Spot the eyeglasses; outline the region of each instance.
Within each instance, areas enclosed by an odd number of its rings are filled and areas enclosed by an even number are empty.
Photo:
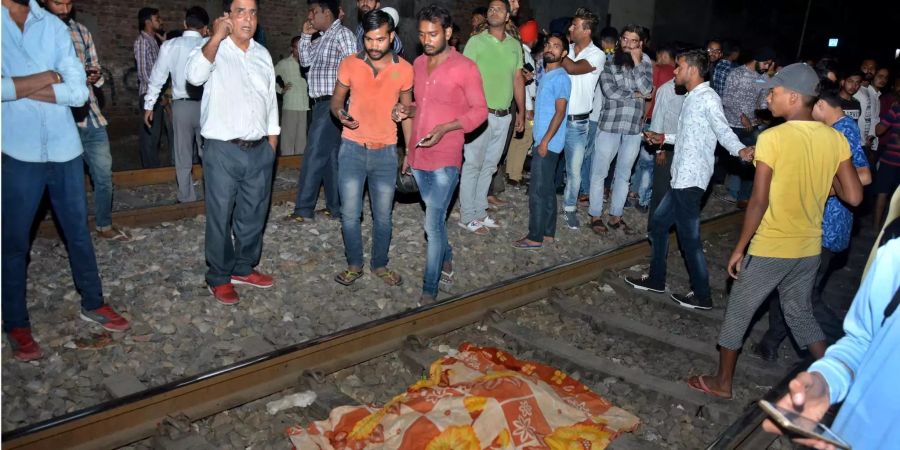
[[[721,54],[722,52],[722,50],[720,49],[712,48],[708,48],[706,49],[707,53],[714,53]]]
[[[620,41],[624,44],[634,43],[638,43],[642,41],[639,39],[630,39],[624,36],[622,36],[621,38],[620,36]]]
[[[238,9],[231,10],[230,13],[233,16],[239,19],[245,18],[245,17],[249,16],[254,18],[257,17],[257,9],[236,8]]]

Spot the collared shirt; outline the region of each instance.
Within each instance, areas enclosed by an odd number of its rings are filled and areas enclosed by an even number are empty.
[[[11,17],[7,8],[2,6],[2,112],[2,153],[23,162],[67,162],[82,154],[82,146],[70,107],[84,105],[88,98],[85,69],[75,53],[69,29],[58,18],[42,9],[35,0],[31,0],[23,32]],[[55,104],[33,100],[26,98],[18,99],[13,78],[27,76],[49,70],[57,71],[62,77],[64,82],[51,85],[56,99]]]
[[[149,85],[144,99],[143,110],[153,110],[153,109],[161,90],[170,76],[172,80],[172,98],[176,100],[192,98],[196,99],[200,89],[187,85],[185,78],[185,69],[189,56],[193,50],[201,46],[205,41],[198,31],[186,30],[181,37],[167,40],[161,47],[149,79]]]
[[[766,109],[768,89],[764,85],[769,80],[767,76],[749,69],[744,64],[730,71],[726,81],[724,95],[721,96],[726,119],[732,128],[742,128],[741,114],[745,115],[753,123],[755,119],[755,109]]]
[[[822,225],[822,246],[834,252],[841,252],[849,246],[853,222],[853,214],[837,196],[830,196],[826,202]],[[861,144],[859,129],[855,121],[847,116],[844,116],[831,126],[841,132],[847,140],[850,146],[852,164],[857,168],[870,167]]]
[[[361,52],[365,51],[364,38],[364,32],[363,28],[361,24],[359,24],[356,30],[357,52]],[[392,50],[395,55],[402,55],[403,47],[401,39],[398,33],[395,32],[395,36],[392,42]]]
[[[649,131],[665,134],[677,134],[678,130],[679,120],[685,96],[676,94],[674,80],[670,80],[661,85],[657,91],[655,103],[653,109],[653,119],[650,124]]]
[[[137,72],[139,84],[139,93],[142,97],[147,92],[153,67],[157,59],[159,51],[159,45],[154,36],[142,30],[135,40],[133,46],[135,58],[137,65]]]
[[[571,80],[571,97],[569,101],[567,114],[572,115],[576,115],[590,113],[593,107],[593,98],[600,75],[603,70],[605,59],[605,55],[601,49],[590,43],[580,53],[576,54],[575,45],[571,43],[569,47],[568,58],[576,62],[583,60],[587,60],[594,69],[590,72],[579,75],[569,75]]]
[[[665,142],[675,146],[671,170],[671,186],[675,189],[698,187],[705,190],[712,175],[715,160],[714,155],[717,141],[721,143],[731,154],[737,156],[745,146],[734,133],[725,119],[720,99],[708,82],[703,82],[685,95],[679,122],[677,135],[665,135]]]
[[[99,70],[100,65],[92,35],[86,27],[70,18],[68,25],[73,42],[75,51],[85,68],[89,66]],[[102,113],[97,99],[93,89],[88,89],[89,93],[89,112],[85,119],[76,124],[80,127],[85,127],[90,123],[92,127],[107,126],[108,123]],[[97,82],[93,86],[99,88],[105,83],[105,78],[101,75]]]
[[[348,113],[359,121],[359,126],[355,129],[344,127],[342,133],[343,137],[359,144],[386,144],[391,145],[397,143],[397,126],[391,117],[391,111],[398,102],[401,93],[411,93],[414,75],[412,66],[405,60],[394,54],[390,54],[391,63],[376,73],[374,68],[365,51],[345,58],[339,67],[337,82],[350,89]]]
[[[556,100],[563,99],[567,101],[567,105],[574,90],[573,81],[563,68],[559,67],[545,73],[538,91],[534,116],[533,137],[536,146],[540,144],[549,130],[550,124],[556,113]],[[563,150],[565,143],[567,120],[563,120],[553,136],[548,143],[547,150],[558,154]]]
[[[308,84],[301,74],[299,62],[292,56],[287,56],[275,65],[275,72],[276,76],[280,77],[285,84],[291,84],[291,88],[285,92],[281,87],[276,86],[277,92],[283,94],[283,100],[282,109],[288,111],[308,111],[309,107]]]
[[[240,50],[230,37],[220,42],[215,59],[212,63],[203,55],[202,47],[197,47],[191,52],[185,69],[187,82],[197,86],[204,85],[201,107],[201,134],[204,138],[226,141],[234,139],[255,140],[268,136],[280,134],[278,110],[275,88],[275,75],[270,53],[261,45],[251,39],[247,51]]]
[[[513,81],[517,71],[523,67],[523,60],[521,42],[507,33],[502,41],[500,41],[486,30],[471,37],[464,48],[464,55],[476,63],[481,74],[485,96],[489,108],[504,110],[510,107],[513,99],[514,82]]]
[[[713,76],[711,82],[711,86],[720,97],[723,96],[728,75],[734,67],[734,65],[731,61],[724,59],[720,59],[714,67]]]
[[[313,43],[311,35],[302,34],[298,44],[300,65],[310,68],[307,77],[309,84],[309,97],[315,98],[332,95],[340,62],[346,57],[356,53],[356,40],[352,32],[341,24],[340,20],[335,20],[329,28]]]
[[[871,84],[868,86],[861,86],[853,98],[859,101],[861,109],[861,113],[858,119],[858,124],[861,135],[865,137],[876,136],[875,129],[878,123],[880,115],[880,102],[879,100],[880,94]]]
[[[626,68],[613,63],[605,64],[600,77],[600,83],[604,97],[604,106],[598,125],[598,129],[605,132],[632,135],[640,133],[644,107],[644,98],[636,96],[637,91],[644,96],[649,95],[652,91],[652,64],[648,58],[644,58],[640,64],[632,68]]]
[[[843,323],[845,336],[829,347],[824,356],[809,367],[808,371],[821,373],[828,386],[830,404],[844,402],[830,428],[847,441],[855,449],[882,449],[897,448],[897,418],[900,414],[900,391],[897,387],[897,374],[900,370],[900,312],[895,310],[888,318],[886,312],[900,285],[900,238],[890,240],[878,249],[870,271],[866,275],[860,286]]]
[[[668,81],[674,79],[674,71],[675,67],[673,65],[663,64],[655,64],[653,67],[653,83],[654,89],[657,89]],[[650,101],[647,119],[649,120],[652,118],[655,107],[656,96],[654,95]]]
[[[458,120],[463,129],[447,132],[438,143],[428,149],[409,145],[407,159],[410,166],[415,169],[431,171],[450,166],[461,168],[464,139],[464,134],[472,131],[487,120],[487,106],[482,85],[481,74],[474,63],[451,47],[445,51],[451,52],[444,61],[428,73],[428,55],[421,55],[414,60],[414,95],[417,107],[416,115],[413,120],[412,135],[408,142],[417,142],[432,131],[438,125]]]

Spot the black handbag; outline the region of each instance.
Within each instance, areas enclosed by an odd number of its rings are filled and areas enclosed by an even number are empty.
[[[399,161],[396,182],[396,192],[403,194],[414,194],[420,192],[416,181],[410,170],[408,174],[402,171],[402,162],[405,158],[406,152],[405,148],[402,153],[404,154],[398,158]]]

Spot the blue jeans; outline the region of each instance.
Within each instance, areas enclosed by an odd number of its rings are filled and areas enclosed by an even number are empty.
[[[751,163],[744,162],[740,158],[728,155],[726,165],[729,174],[726,179],[726,186],[730,195],[735,199],[739,201],[748,201],[752,193],[753,180],[755,175],[755,166]],[[746,145],[754,145],[756,140],[755,134],[741,127],[733,128],[732,129],[742,143]]]
[[[342,232],[348,266],[359,269],[363,267],[363,249],[361,223],[364,191],[367,183],[372,210],[373,226],[371,268],[376,269],[386,267],[388,263],[388,253],[391,241],[392,229],[392,212],[398,165],[396,145],[391,145],[378,149],[371,150],[351,140],[343,139],[338,158],[338,181],[341,204]]]
[[[298,180],[298,188],[295,204],[294,214],[308,218],[313,216],[318,196],[320,186],[324,183],[326,207],[336,218],[340,212],[340,202],[337,181],[337,154],[341,140],[340,136],[341,130],[338,124],[331,114],[329,101],[321,101],[312,106],[312,120],[309,130],[306,148]]]
[[[674,225],[689,274],[692,288],[697,299],[711,299],[708,270],[700,236],[700,215],[701,203],[705,190],[697,187],[682,189],[671,189],[663,198],[650,219],[650,229],[649,238],[652,249],[652,257],[650,269],[650,284],[661,289],[665,286],[668,249],[670,228]]]
[[[78,128],[84,152],[84,158],[87,163],[93,185],[93,193],[95,224],[96,228],[100,230],[110,229],[112,222],[111,215],[113,186],[111,173],[112,161],[108,136],[105,126],[93,127],[88,120],[87,126]]]
[[[274,151],[267,141],[250,148],[243,148],[230,142],[208,139],[204,147],[204,174],[206,217],[205,255],[208,268],[206,280],[210,287],[230,283],[232,275],[243,276],[249,275],[260,260],[262,248],[262,237],[269,208],[275,156]]]
[[[36,163],[19,161],[4,154],[2,160],[2,306],[3,329],[6,333],[13,327],[30,327],[26,298],[27,267],[31,242],[30,231],[45,191],[48,190],[53,211],[60,225],[69,256],[69,263],[76,288],[82,298],[81,305],[84,310],[93,310],[103,305],[102,289],[95,254],[87,224],[87,213],[83,158],[79,156],[67,162]]]
[[[560,154],[548,151],[546,157],[541,157],[535,146],[532,153],[531,174],[529,194],[529,228],[527,239],[537,242],[542,242],[545,237],[555,237],[557,217],[557,201],[555,193],[554,175]]]
[[[641,134],[631,135],[598,131],[595,141],[595,147],[592,164],[589,215],[596,217],[601,216],[603,211],[604,187],[612,159],[617,157],[609,208],[609,215],[622,217],[624,205],[629,189],[629,182],[634,163],[640,150]]]
[[[590,191],[590,187],[591,171],[595,139],[597,131],[598,122],[594,121],[589,121],[588,138],[585,150],[582,166],[580,194],[588,194]]]
[[[589,123],[588,119],[572,121],[568,119],[565,140],[566,168],[567,178],[564,199],[564,211],[576,211],[577,199],[581,185],[582,166],[586,149],[588,139]]]
[[[424,227],[427,239],[426,261],[423,279],[422,293],[436,299],[443,264],[452,263],[452,249],[448,241],[446,226],[447,211],[454,192],[459,181],[460,169],[452,165],[431,171],[417,170],[412,171],[418,185],[421,197],[426,205]]]
[[[653,177],[655,162],[655,154],[648,151],[642,143],[634,173],[631,179],[631,188],[638,194],[639,204],[642,206],[648,206],[651,199],[652,193]]]

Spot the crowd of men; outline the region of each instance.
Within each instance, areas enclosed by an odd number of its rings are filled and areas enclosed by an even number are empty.
[[[366,190],[372,210],[373,231],[369,272],[391,287],[404,283],[400,274],[388,267],[397,178],[412,176],[425,207],[426,258],[419,305],[431,304],[454,284],[453,253],[445,225],[458,190],[459,227],[480,237],[508,225],[490,214],[508,203],[499,197],[501,186],[528,187],[529,218],[526,235],[511,244],[519,250],[539,250],[556,242],[559,210],[566,228],[580,230],[585,212],[589,231],[604,236],[612,232],[637,233],[623,219],[626,206],[648,214],[647,232],[652,252],[649,274],[625,279],[636,289],[665,293],[669,232],[674,226],[690,277],[691,291],[671,294],[671,299],[686,308],[709,309],[713,307],[700,229],[700,211],[712,183],[725,183],[724,199],[747,211],[740,236],[727,264],[734,282],[719,339],[720,361],[717,374],[690,377],[689,386],[714,396],[730,399],[737,358],[755,311],[777,290],[780,298],[771,304],[769,332],[752,353],[771,361],[789,330],[798,346],[827,362],[826,348],[846,332],[821,295],[837,254],[848,249],[855,207],[863,201],[863,186],[874,182],[876,229],[900,178],[900,82],[888,88],[890,73],[870,58],[847,68],[830,59],[781,65],[771,48],[748,50],[731,41],[710,40],[702,49],[651,44],[648,28],[638,25],[599,29],[599,17],[586,7],[543,30],[533,18],[517,25],[518,1],[494,0],[472,13],[473,33],[459,52],[460,40],[449,11],[435,4],[417,11],[416,27],[423,54],[408,63],[396,30],[400,16],[376,0],[358,0],[357,32],[342,25],[343,12],[336,0],[312,0],[300,34],[291,41],[291,55],[276,64],[260,41],[256,0],[225,0],[223,16],[213,19],[200,7],[187,8],[180,36],[165,38],[158,9],[141,8],[134,47],[141,99],[140,152],[145,165],[158,165],[157,140],[170,110],[179,202],[198,200],[190,169],[197,152],[204,169],[206,283],[216,301],[229,306],[241,301],[234,285],[270,288],[275,279],[256,270],[261,256],[276,154],[304,154],[294,211],[282,220],[298,226],[326,218],[341,223],[347,266],[333,280],[348,287],[365,274],[361,220]],[[112,331],[127,331],[130,323],[105,302],[87,220],[83,166],[92,174],[97,235],[118,241],[131,238],[111,223],[111,159],[105,121],[94,90],[104,83],[91,33],[74,19],[72,0],[3,0],[3,326],[18,360],[40,359],[42,352],[32,335],[24,296],[30,227],[45,189],[63,230],[75,283],[82,298],[81,317]],[[324,184],[325,208],[316,211],[319,191]]]

